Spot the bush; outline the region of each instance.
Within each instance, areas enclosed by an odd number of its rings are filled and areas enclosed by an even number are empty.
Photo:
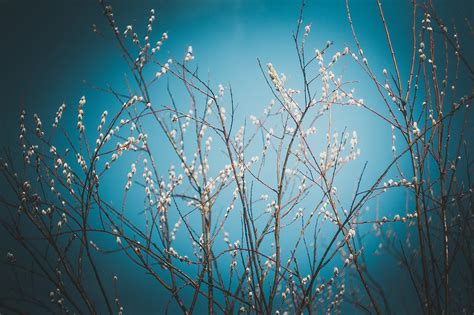
[[[401,287],[383,282],[377,267],[367,261],[368,250],[376,245],[376,254],[390,258],[384,270],[406,276],[407,291],[415,294],[405,311],[429,313],[472,313],[474,306],[471,300],[474,278],[472,241],[473,217],[469,121],[473,72],[455,28],[448,27],[429,4],[413,4],[412,56],[407,70],[400,68],[381,4],[377,1],[390,59],[382,72],[372,68],[358,38],[348,2],[346,6],[349,25],[353,33],[354,47],[340,47],[330,42],[313,52],[309,49],[311,24],[303,25],[304,2],[293,36],[298,66],[290,79],[277,71],[279,65],[258,63],[274,99],[253,115],[239,113],[231,86],[211,82],[199,74],[191,45],[185,51],[181,61],[165,58],[160,50],[169,40],[165,32],[153,43],[155,12],[151,10],[145,36],[136,34],[133,26],[120,27],[110,5],[100,1],[104,15],[132,77],[128,94],[109,88],[105,89],[119,104],[103,112],[96,129],[85,122],[88,106],[85,96],[78,101],[76,126],[62,125],[67,105],[60,106],[51,125],[45,126],[37,113],[30,120],[25,110],[21,112],[19,142],[23,161],[16,161],[15,154],[6,154],[1,167],[8,190],[3,191],[2,230],[17,242],[3,259],[13,284],[21,288],[0,302],[6,311],[97,313],[132,312],[140,305],[125,304],[122,297],[133,280],[120,281],[122,276],[137,271],[158,284],[171,300],[160,311],[202,312],[204,304],[208,313],[330,313],[356,309],[379,314],[400,308],[390,291]],[[364,175],[373,157],[361,154],[357,132],[339,125],[337,118],[343,110],[378,119],[392,134],[380,151],[392,153],[375,177]],[[358,69],[370,82],[370,93],[378,95],[382,105],[368,104],[354,89],[354,78],[342,79],[345,68]],[[21,289],[34,280],[49,294],[35,294]],[[395,211],[391,203],[395,194],[405,199],[406,208]],[[337,190],[349,182],[354,188],[352,192]]]

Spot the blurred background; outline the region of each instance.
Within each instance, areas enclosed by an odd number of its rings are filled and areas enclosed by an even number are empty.
[[[94,0],[52,0],[42,1],[0,0],[0,69],[3,78],[0,82],[0,148],[2,152],[18,150],[19,111],[24,107],[30,114],[38,113],[46,125],[50,124],[58,107],[63,103],[67,103],[66,118],[75,129],[76,107],[81,96],[85,95],[87,99],[85,122],[94,129],[103,110],[113,111],[117,104],[111,96],[94,88],[111,86],[125,92],[128,72],[107,26],[100,5]],[[237,1],[148,0],[134,1],[111,1],[117,21],[122,28],[132,23],[135,30],[144,34],[150,9],[155,8],[157,18],[153,34],[158,39],[163,32],[168,32],[169,38],[160,53],[163,61],[169,58],[182,60],[188,46],[192,44],[195,57],[194,62],[215,87],[220,83],[232,87],[239,110],[238,119],[246,119],[257,110],[259,114],[273,97],[257,64],[257,56],[264,64],[271,62],[288,77],[288,86],[298,89],[298,62],[292,38],[299,17],[300,1],[295,0]],[[338,112],[337,123],[340,129],[357,130],[362,155],[341,178],[348,180],[338,187],[342,194],[352,192],[356,173],[360,173],[365,162],[369,160],[368,182],[376,176],[391,156],[391,129],[380,120],[352,110]],[[344,0],[308,0],[302,24],[312,24],[312,30],[307,43],[308,51],[324,47],[327,41],[333,41],[336,48],[341,51],[345,46],[355,47],[348,21]],[[383,69],[391,69],[390,57],[375,0],[350,1],[353,21],[364,51],[375,72],[381,74]],[[122,294],[122,304],[135,306],[129,314],[155,314],[169,298],[161,288],[140,271],[128,269],[118,261],[105,260],[103,267],[120,273],[122,283],[128,286],[127,294]],[[398,275],[396,263],[388,257],[377,255],[378,242],[366,243],[368,264],[388,291],[390,302],[397,314],[413,309],[407,304],[416,302],[407,277]],[[411,3],[407,0],[382,1],[403,77],[407,76],[411,54]],[[473,54],[473,44],[464,19],[473,20],[474,2],[467,0],[433,0],[438,13],[449,25],[456,24],[461,38],[467,38],[466,49],[470,58]],[[348,64],[339,69],[347,80],[357,80],[356,93],[375,109],[380,101],[362,71]],[[390,202],[388,213],[405,206],[405,196],[392,195],[387,197]],[[0,255],[4,255],[11,244],[5,236]],[[0,281],[1,292],[8,292],[9,288],[6,282]],[[7,279],[9,271],[1,268],[0,279]],[[94,24],[103,36],[92,31]],[[165,93],[157,88],[153,93]],[[107,191],[113,195],[113,186]],[[350,313],[350,304],[344,307]]]

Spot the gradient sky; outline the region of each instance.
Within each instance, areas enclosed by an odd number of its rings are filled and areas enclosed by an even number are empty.
[[[110,97],[93,89],[90,85],[105,87],[109,85],[123,89],[126,69],[106,27],[100,6],[94,0],[56,0],[38,1],[0,0],[0,67],[3,79],[0,85],[1,104],[0,127],[3,133],[0,142],[0,147],[9,147],[16,144],[18,129],[18,114],[21,107],[25,107],[29,113],[38,112],[45,122],[51,121],[59,105],[66,101],[72,121],[78,100],[83,94],[88,98],[87,119],[95,123],[99,115],[113,103]],[[246,1],[193,1],[189,0],[167,1],[129,1],[111,1],[117,19],[122,26],[130,24],[143,29],[151,7],[157,11],[155,24],[156,36],[167,30],[170,37],[162,52],[164,61],[169,56],[181,59],[188,45],[192,45],[201,74],[208,74],[215,87],[218,83],[231,84],[243,119],[253,113],[255,108],[263,109],[272,96],[258,67],[257,56],[265,63],[271,62],[288,77],[290,87],[297,72],[297,60],[291,36],[298,18],[300,1]],[[312,31],[307,46],[322,48],[331,39],[339,50],[348,45],[354,47],[345,9],[345,0],[308,0],[303,24],[312,23]],[[381,73],[383,68],[390,69],[389,56],[375,1],[350,1],[354,23],[366,55],[376,72]],[[390,148],[381,151],[380,146],[371,144],[384,144],[390,137],[390,129],[377,119],[366,119],[358,112],[340,113],[337,124],[342,128],[347,126],[358,131],[362,152],[361,160],[355,162],[354,169],[360,170],[365,161],[378,156],[379,162],[373,162],[369,176],[375,176],[386,158],[390,158]],[[404,77],[410,54],[410,5],[408,0],[383,1],[387,21],[392,30],[392,38]],[[472,19],[474,15],[474,1],[435,1],[438,12],[448,21],[460,24],[464,18]],[[137,274],[130,271],[128,280],[140,277],[141,281],[134,283],[134,290],[124,299],[144,301],[141,312],[145,313],[159,306],[162,301],[142,293],[152,285]],[[377,97],[368,93],[371,89],[363,77],[356,87],[358,94],[376,107]],[[386,273],[381,258],[374,258],[372,264],[377,272],[383,273],[384,282],[399,281],[397,274]],[[104,39],[91,31],[91,24],[97,24],[107,35]],[[360,71],[344,67],[345,78],[360,75]],[[405,201],[393,195],[394,209]],[[402,281],[393,286],[394,290],[401,289],[407,284]],[[351,192],[352,183],[341,189]],[[467,51],[473,52],[471,43]]]

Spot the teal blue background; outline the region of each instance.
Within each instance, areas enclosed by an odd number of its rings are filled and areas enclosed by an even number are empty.
[[[17,142],[19,109],[25,107],[29,113],[38,112],[46,126],[51,120],[62,101],[68,104],[65,120],[73,129],[77,102],[82,95],[87,96],[86,115],[86,126],[95,127],[103,110],[107,109],[110,113],[116,104],[110,96],[95,90],[91,86],[112,86],[123,90],[126,68],[104,22],[100,6],[94,1],[59,0],[43,1],[18,1],[0,0],[0,67],[3,79],[0,84],[0,126],[2,133],[0,144],[7,148],[15,146]],[[201,74],[208,75],[215,87],[218,83],[231,84],[239,107],[239,119],[261,112],[272,96],[258,67],[257,56],[263,63],[272,62],[278,71],[287,74],[289,87],[298,88],[297,58],[291,36],[298,18],[300,1],[140,1],[112,1],[116,18],[121,26],[133,24],[136,29],[144,30],[150,8],[156,9],[155,35],[157,39],[164,30],[170,35],[161,52],[164,61],[169,57],[181,59],[188,45],[192,45]],[[342,195],[350,193],[364,163],[368,160],[367,184],[378,175],[391,155],[391,129],[377,118],[359,110],[345,109],[337,111],[337,127],[357,130],[362,154],[359,160],[352,163],[349,170],[343,173],[339,189]],[[328,40],[334,41],[334,47],[341,50],[347,45],[356,50],[347,19],[344,1],[314,0],[307,3],[302,24],[312,23],[312,30],[306,47],[322,48]],[[105,273],[119,273],[121,283],[126,291],[121,294],[126,313],[137,314],[155,313],[168,298],[165,292],[140,270],[133,270],[123,261],[105,257],[101,263]],[[392,69],[384,33],[375,1],[350,1],[355,27],[367,57],[375,72],[380,76],[383,68]],[[412,313],[417,307],[415,297],[405,273],[402,275],[391,257],[373,255],[378,242],[372,240],[366,244],[368,266],[387,289],[391,305],[397,313],[407,310]],[[411,50],[411,5],[409,1],[383,1],[388,25],[392,31],[392,37],[404,82],[408,73]],[[458,25],[461,35],[467,35],[461,21],[466,18],[472,20],[474,7],[471,1],[447,1],[434,1],[438,11],[450,25],[454,22]],[[373,87],[359,69],[347,61],[341,69],[346,79],[357,79],[356,93],[375,108],[382,109],[379,97],[373,93]],[[387,215],[405,206],[405,195],[388,193],[384,200],[389,206]],[[120,181],[121,190],[125,175],[117,172],[111,175],[110,182]],[[91,24],[96,24],[107,35],[104,39],[91,31]],[[467,56],[472,57],[472,43],[466,46]],[[105,192],[113,195],[114,188],[112,184]],[[5,243],[1,247],[3,256],[8,247]],[[206,306],[202,303],[197,311],[204,312]],[[159,88],[151,93],[161,94]],[[8,272],[2,269],[2,278]],[[190,246],[183,241],[180,246]]]

